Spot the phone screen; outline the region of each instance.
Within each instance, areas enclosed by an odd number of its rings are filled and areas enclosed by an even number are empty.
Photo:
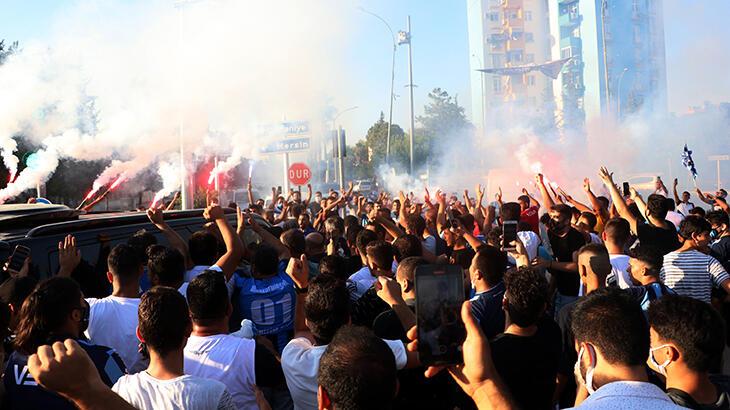
[[[627,182],[623,182],[623,193],[624,197],[626,197],[630,195],[630,190],[629,183]]]
[[[26,258],[30,255],[30,250],[27,246],[17,245],[14,250],[13,254],[12,254],[8,268],[11,270],[18,271],[22,268]]]
[[[504,221],[503,226],[502,249],[504,251],[510,250],[514,250],[515,248],[511,243],[517,240],[517,221]]]
[[[464,299],[464,279],[462,269],[454,265],[425,265],[417,267],[415,274],[416,308],[418,335],[418,352],[421,363],[425,365],[448,364],[455,364],[463,362],[462,347],[466,334],[461,317],[461,309]]]

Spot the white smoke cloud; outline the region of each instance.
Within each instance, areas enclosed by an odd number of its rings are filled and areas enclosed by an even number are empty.
[[[123,173],[130,178],[169,154],[179,150],[181,129],[186,152],[222,153],[224,168],[231,169],[265,142],[246,131],[258,124],[275,123],[283,119],[320,118],[329,97],[342,93],[338,81],[341,76],[336,57],[347,40],[347,20],[354,9],[353,4],[331,0],[312,2],[285,0],[274,2],[245,2],[230,0],[189,2],[155,1],[130,3],[117,0],[77,4],[56,21],[48,44],[21,44],[21,51],[0,66],[0,155],[9,169],[16,165],[14,136],[20,133],[43,147],[49,135],[59,142],[45,156],[57,156],[47,163],[54,164],[62,157],[89,160],[115,158],[94,184],[97,189]],[[42,170],[28,170],[26,175],[4,190],[5,201],[49,177],[53,170],[47,166]],[[206,145],[202,142],[210,130],[216,127],[232,131]]]

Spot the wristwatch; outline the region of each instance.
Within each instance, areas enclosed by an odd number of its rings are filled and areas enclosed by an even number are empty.
[[[296,293],[301,294],[307,293],[308,289],[308,287],[305,287],[301,288],[295,284],[294,283],[294,288]]]

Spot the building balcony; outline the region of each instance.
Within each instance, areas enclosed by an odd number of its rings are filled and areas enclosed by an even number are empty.
[[[582,21],[583,17],[579,14],[570,12],[566,13],[560,15],[558,19],[559,26],[564,27],[571,27],[579,25]]]

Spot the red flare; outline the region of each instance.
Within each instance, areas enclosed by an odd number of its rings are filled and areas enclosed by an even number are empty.
[[[119,186],[124,180],[124,175],[120,175],[112,184],[109,189],[110,191],[113,190]]]

